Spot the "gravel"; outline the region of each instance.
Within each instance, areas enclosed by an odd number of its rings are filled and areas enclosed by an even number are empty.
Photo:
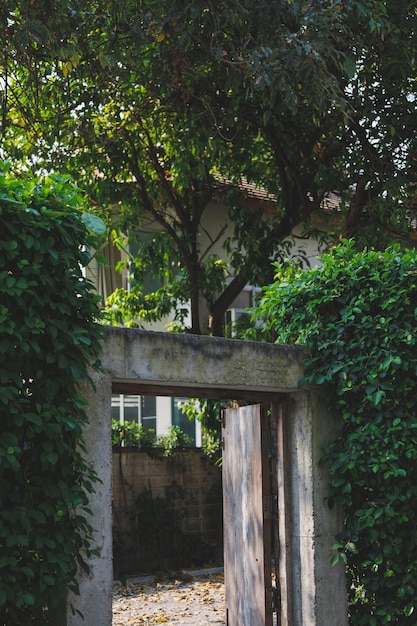
[[[192,626],[200,626],[214,624],[225,624],[224,582],[222,568],[211,568],[213,569],[178,573],[162,578],[157,579],[152,576],[128,579],[124,586],[119,581],[114,582],[113,597],[113,626],[153,625],[163,623],[171,625]]]

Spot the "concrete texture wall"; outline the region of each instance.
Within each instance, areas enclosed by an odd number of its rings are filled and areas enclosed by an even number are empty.
[[[190,390],[200,390],[202,394],[214,389],[219,395],[223,391],[238,390],[242,393],[250,391],[269,395],[296,390],[303,373],[303,368],[301,362],[303,350],[300,346],[278,346],[270,344],[184,334],[163,333],[133,329],[107,327],[105,331],[106,340],[103,348],[102,363],[111,376],[114,388],[120,389],[125,381],[131,385],[136,381],[139,386],[174,388],[186,387]]]
[[[90,574],[80,571],[78,579],[80,590],[80,595],[71,594],[68,599],[67,626],[111,626],[113,570],[112,572],[112,526],[111,503],[112,474],[111,421],[110,411],[111,403],[111,380],[109,375],[92,372],[91,377],[95,387],[85,382],[80,389],[88,403],[87,410],[90,424],[83,430],[88,459],[96,473],[100,482],[96,484],[94,493],[90,495],[91,523],[95,531],[93,549],[99,550],[99,554],[86,559],[90,569]],[[83,616],[73,612],[73,608],[79,611]]]
[[[328,476],[319,464],[320,450],[331,434],[332,421],[318,395],[313,391],[298,391],[298,383],[303,374],[302,348],[212,338],[151,332],[133,329],[107,328],[101,361],[106,373],[95,377],[96,390],[86,387],[90,422],[85,434],[89,457],[102,481],[92,498],[93,524],[97,530],[96,540],[102,556],[90,559],[91,575],[80,574],[80,597],[70,598],[76,608],[84,613],[85,621],[68,611],[68,626],[111,626],[112,565],[111,560],[111,441],[110,398],[112,390],[117,393],[149,393],[157,395],[177,395],[218,398],[234,397],[259,401],[282,399],[282,394],[288,395],[287,409],[281,420],[283,462],[278,473],[278,484],[282,507],[279,524],[282,543],[285,547],[286,561],[284,565],[289,581],[285,599],[288,617],[281,626],[345,626],[347,622],[343,572],[330,566],[330,544],[342,521],[337,511],[328,509],[324,500],[328,495]]]
[[[289,591],[288,602],[292,603],[293,623],[298,626],[333,626],[347,626],[348,622],[344,569],[342,565],[331,566],[331,546],[337,533],[343,527],[343,517],[341,509],[337,506],[329,507],[328,499],[331,494],[329,490],[329,477],[326,469],[320,462],[322,447],[331,441],[334,430],[332,417],[326,410],[326,400],[320,392],[309,390],[288,395],[286,415],[282,418],[287,420],[286,437],[286,453],[289,461],[285,478],[289,495],[286,505],[289,509],[287,513],[290,521],[288,543],[290,552],[292,587]]]

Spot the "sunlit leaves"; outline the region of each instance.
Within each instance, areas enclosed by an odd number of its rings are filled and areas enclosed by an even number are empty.
[[[83,213],[81,218],[86,227],[94,233],[99,236],[106,234],[106,226],[102,219],[95,215],[88,213]]]
[[[270,259],[287,255],[282,243],[294,227],[318,210],[329,191],[341,196],[339,219],[331,225],[337,234],[354,232],[379,246],[408,236],[415,184],[415,40],[413,4],[372,0],[348,2],[335,1],[217,2],[216,7],[199,0],[189,3],[146,0],[138,11],[136,2],[89,3],[88,9],[63,2],[39,0],[28,14],[25,1],[3,3],[1,10],[15,26],[1,32],[5,80],[0,85],[3,97],[2,150],[16,162],[28,160],[31,167],[71,172],[90,195],[94,209],[125,233],[144,227],[162,228],[177,248],[182,272],[188,273],[189,296],[194,300],[208,273],[202,264],[191,273],[195,258],[206,259],[210,251],[195,244],[209,201],[218,197],[214,171],[234,183],[236,190],[243,177],[275,194],[278,209],[271,230],[240,209],[236,198],[221,197],[228,205],[232,236],[224,244],[229,256],[228,278],[238,275],[252,282],[264,283],[270,281]],[[221,320],[228,305],[216,281],[217,309],[211,292],[212,316]]]

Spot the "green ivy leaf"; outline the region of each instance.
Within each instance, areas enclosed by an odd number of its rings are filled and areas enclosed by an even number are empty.
[[[0,527],[1,531],[0,584],[0,616],[10,624],[45,623],[45,610],[54,612],[58,603],[66,599],[69,588],[77,589],[77,567],[85,564],[85,555],[91,554],[93,531],[87,511],[87,494],[94,489],[95,475],[82,456],[82,433],[86,418],[83,401],[74,382],[74,371],[80,376],[99,357],[101,329],[93,320],[98,318],[97,298],[90,285],[82,278],[83,250],[94,241],[79,218],[80,195],[68,180],[49,177],[36,181],[22,176],[16,181],[10,173],[4,174],[0,163],[0,320],[0,350],[2,357],[0,372],[2,433],[0,439]],[[17,210],[15,202],[1,202],[1,196],[7,194],[14,200],[14,193],[40,210]],[[68,515],[69,510],[78,502],[81,515]]]
[[[353,242],[345,242],[322,257],[320,266],[304,271],[290,271],[284,281],[282,271],[277,282],[267,288],[259,309],[253,312],[260,318],[266,311],[280,342],[305,343],[309,352],[305,365],[305,380],[315,384],[329,383],[331,408],[338,429],[333,440],[323,453],[322,463],[329,468],[332,489],[344,507],[345,526],[336,543],[338,553],[332,557],[333,564],[345,559],[351,624],[405,623],[405,616],[411,615],[415,603],[406,603],[406,598],[413,597],[417,584],[417,564],[413,556],[417,550],[417,535],[409,504],[417,495],[417,459],[414,429],[417,401],[415,390],[415,375],[417,368],[416,340],[417,252],[393,246],[384,251],[355,250]],[[351,551],[346,548],[350,541],[356,548]]]
[[[47,455],[47,457],[48,461],[53,465],[54,465],[58,462],[59,458],[58,454],[54,453],[56,452],[52,452]]]
[[[348,78],[353,78],[356,72],[356,62],[355,58],[351,56],[347,56],[343,64],[343,68]]]

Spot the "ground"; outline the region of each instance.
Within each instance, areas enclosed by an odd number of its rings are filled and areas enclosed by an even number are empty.
[[[224,625],[225,619],[224,584],[222,569],[214,569],[182,573],[159,579],[153,577],[143,577],[135,579],[129,579],[125,586],[118,582],[114,583],[113,604],[113,626],[142,626],[163,623],[170,625],[185,626],[204,626],[213,624]]]

